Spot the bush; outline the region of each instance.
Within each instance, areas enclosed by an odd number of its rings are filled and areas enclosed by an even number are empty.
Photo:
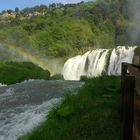
[[[18,82],[20,82],[24,80],[33,79],[50,79],[50,72],[39,67],[30,62],[7,62],[3,63],[5,62],[0,62],[0,83],[7,84],[14,84]]]
[[[64,80],[64,79],[63,75],[59,74],[56,74],[52,76],[51,79],[54,80]]]

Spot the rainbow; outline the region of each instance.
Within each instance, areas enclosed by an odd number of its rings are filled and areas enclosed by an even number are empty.
[[[24,60],[29,61],[37,65],[45,70],[49,70],[52,76],[53,75],[57,73],[61,73],[62,68],[63,66],[63,62],[62,58],[46,57],[48,56],[43,57],[43,56],[33,54],[33,52],[31,52],[21,47],[14,45],[8,45],[0,44],[2,46],[7,47],[5,48],[10,49],[11,52],[15,52],[19,54],[20,56],[24,58]]]

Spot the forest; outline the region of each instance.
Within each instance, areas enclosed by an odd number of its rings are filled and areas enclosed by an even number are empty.
[[[30,8],[26,8],[22,10],[15,8],[15,10],[5,10],[0,13],[0,43],[6,45],[12,45],[18,47],[20,47],[26,51],[43,56],[66,57],[70,57],[84,52],[88,50],[99,48],[113,48],[119,45],[130,45],[139,44],[140,41],[131,39],[130,31],[134,26],[128,14],[127,9],[128,11],[127,4],[123,4],[122,0],[96,0],[98,1],[86,2],[82,2],[75,4],[71,4],[53,3],[48,6],[44,5],[37,6]]]

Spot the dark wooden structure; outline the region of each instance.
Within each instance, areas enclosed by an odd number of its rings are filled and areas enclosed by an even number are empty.
[[[121,84],[122,100],[121,117],[123,121],[123,140],[140,140],[140,66],[126,63],[122,63],[122,69]]]

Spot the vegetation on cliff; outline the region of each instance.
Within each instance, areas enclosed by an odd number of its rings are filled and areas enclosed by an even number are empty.
[[[83,2],[76,4],[68,4],[64,5],[60,3],[56,4],[54,3],[47,6],[43,5],[30,8],[26,8],[21,11],[17,8],[13,12],[12,10],[2,11],[0,18],[1,18],[0,25],[0,42],[4,44],[10,44],[15,45],[29,51],[37,52],[37,54],[43,55],[47,55],[63,57],[73,55],[77,53],[85,51],[89,49],[100,48],[111,48],[117,45],[127,45],[132,44],[130,37],[128,33],[128,28],[132,26],[131,22],[125,12],[126,7],[122,4],[120,0],[97,0],[94,2],[89,2],[85,3]],[[7,16],[6,13],[10,15],[12,16]]]

